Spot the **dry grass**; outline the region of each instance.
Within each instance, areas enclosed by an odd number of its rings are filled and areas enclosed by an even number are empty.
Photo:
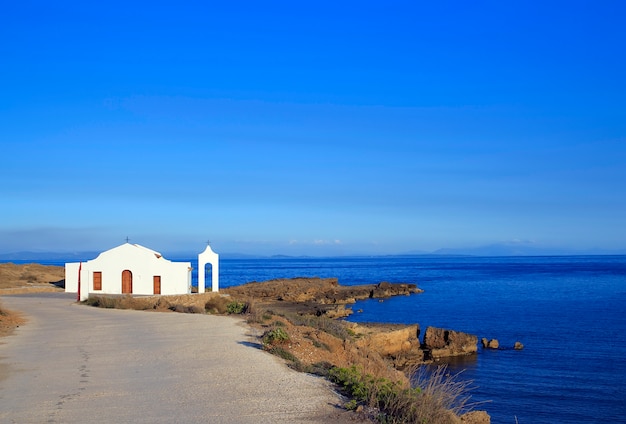
[[[469,411],[473,405],[469,403],[470,397],[471,381],[464,381],[459,378],[459,374],[451,375],[445,366],[437,368],[433,371],[427,371],[425,367],[419,368],[413,376],[412,381],[414,386],[410,387],[405,381],[378,377],[365,372],[361,367],[353,365],[347,368],[333,367],[329,372],[330,379],[342,387],[353,399],[346,407],[353,409],[360,403],[379,411],[378,420],[384,423],[410,423],[453,424],[458,423],[460,415]]]
[[[445,424],[451,422],[450,414],[461,415],[473,409],[478,404],[470,402],[473,381],[461,379],[461,373],[451,374],[445,365],[434,368],[422,366],[413,371],[411,377],[412,384],[419,389],[419,394],[416,398],[414,404],[409,409],[411,418],[415,420],[410,422],[426,422],[436,424]],[[400,404],[402,410],[408,409]]]
[[[0,265],[0,289],[10,289],[22,287],[48,287],[52,288],[57,287],[59,288],[64,287],[64,267],[58,266],[51,266],[32,263],[33,264],[24,264],[4,263]]]
[[[5,309],[0,302],[0,337],[5,336],[11,334],[14,330],[16,328],[23,324],[25,320],[21,314],[17,312]]]
[[[215,293],[207,292],[209,293],[198,294],[151,296],[144,296],[140,297],[128,295],[123,296],[115,295],[91,295],[84,303],[91,306],[116,309],[150,310],[171,311],[185,313],[197,313],[226,314],[232,309],[228,307],[234,302],[231,297]],[[243,310],[248,308],[248,304],[244,304]]]
[[[204,304],[204,309],[207,313],[216,314],[225,314],[227,311],[227,305],[233,300],[228,297],[216,296],[208,299]]]

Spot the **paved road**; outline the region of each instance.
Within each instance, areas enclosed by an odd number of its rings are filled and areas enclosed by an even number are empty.
[[[0,423],[68,423],[91,422],[126,423],[283,423],[347,422],[350,418],[334,407],[340,400],[325,380],[288,369],[280,360],[258,349],[246,334],[247,328],[236,318],[186,314],[101,309],[75,304],[73,295],[50,293],[2,297],[5,308],[23,311],[29,322],[17,329],[15,334],[0,340]]]

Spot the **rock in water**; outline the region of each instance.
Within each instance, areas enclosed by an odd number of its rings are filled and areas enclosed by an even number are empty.
[[[483,348],[488,349],[498,349],[499,347],[499,342],[497,339],[493,339],[489,340],[488,339],[483,337],[481,340],[481,344]]]
[[[427,327],[424,336],[423,348],[430,353],[430,358],[435,359],[472,354],[477,352],[477,344],[478,340],[477,336],[455,331],[433,327]]]

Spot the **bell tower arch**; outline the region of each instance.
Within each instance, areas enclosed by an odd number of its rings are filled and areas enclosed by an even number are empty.
[[[205,278],[206,274],[206,265],[211,264],[211,292],[219,292],[219,255],[212,250],[208,242],[206,249],[198,255],[198,293],[204,293],[206,286]]]

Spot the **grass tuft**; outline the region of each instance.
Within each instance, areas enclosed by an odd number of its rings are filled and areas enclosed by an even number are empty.
[[[284,329],[280,327],[276,327],[265,332],[262,337],[263,343],[268,346],[273,346],[283,344],[291,339],[288,334]]]
[[[229,314],[241,314],[245,312],[247,308],[246,307],[246,303],[237,301],[232,301],[226,304],[226,312]]]
[[[286,314],[285,318],[295,325],[311,327],[325,332],[343,340],[352,338],[351,331],[344,322],[323,316],[318,316],[310,314],[301,315],[297,314]]]
[[[376,408],[380,411],[379,420],[385,423],[415,423],[448,424],[454,421],[455,416],[471,409],[469,393],[471,381],[462,381],[458,378],[459,374],[453,375],[449,374],[445,366],[439,367],[434,371],[429,373],[425,368],[421,368],[414,375],[412,380],[417,387],[410,387],[399,381],[394,381],[384,378],[377,378],[369,374],[364,373],[360,367],[354,366],[346,368],[334,367],[329,370],[329,379],[337,384],[358,403],[364,404]],[[351,406],[357,407],[354,401]]]

